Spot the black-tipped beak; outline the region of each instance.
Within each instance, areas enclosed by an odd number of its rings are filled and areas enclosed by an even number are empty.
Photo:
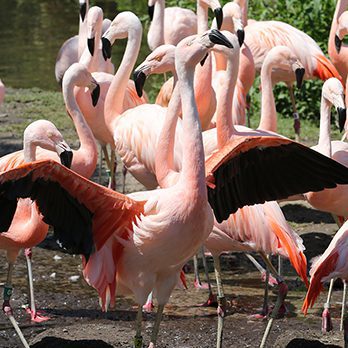
[[[337,108],[338,118],[340,132],[342,132],[344,128],[346,120],[346,109],[344,108],[339,107]]]
[[[140,97],[142,97],[143,93],[143,88],[147,77],[144,72],[140,70],[136,70],[133,74],[133,81],[134,79],[137,95]]]
[[[238,41],[240,46],[241,47],[244,42],[245,34],[244,30],[240,29],[238,29],[237,32]]]
[[[65,166],[70,169],[71,167],[73,156],[73,152],[70,150],[66,150],[62,152],[61,152],[59,156],[60,158],[61,164]]]
[[[223,21],[223,12],[222,8],[216,8],[214,11],[215,18],[216,18],[217,27],[220,31]]]
[[[95,42],[95,38],[88,38],[87,41],[89,51],[92,56],[94,55]]]
[[[148,6],[148,14],[150,18],[150,21],[154,20],[153,19],[154,13],[154,9],[155,5],[151,5],[153,6]]]
[[[81,5],[80,3],[80,14],[82,22],[84,21],[86,13],[87,8],[87,4],[86,3],[82,3]]]
[[[200,62],[200,65],[203,66],[205,62],[208,57],[209,54],[207,52],[205,56]]]
[[[299,90],[302,86],[303,78],[305,74],[305,69],[303,68],[297,68],[295,71],[297,86],[297,87]]]
[[[212,29],[209,34],[209,38],[212,43],[217,44],[223,45],[227,47],[232,49],[233,47],[232,43],[219,31],[215,29]]]
[[[94,107],[97,105],[99,99],[100,93],[100,88],[99,84],[96,84],[96,86],[93,90],[91,94],[93,108]]]
[[[342,44],[342,40],[336,35],[335,36],[335,47],[338,54],[340,53],[341,48]]]
[[[112,46],[110,42],[107,38],[103,37],[102,38],[102,50],[103,56],[105,60],[105,61],[109,58],[111,58],[111,50]]]

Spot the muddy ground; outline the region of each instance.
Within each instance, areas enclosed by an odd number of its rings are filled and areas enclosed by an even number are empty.
[[[81,275],[81,265],[80,258],[65,254],[56,247],[52,237],[48,236],[46,241],[33,250],[34,283],[38,307],[51,317],[49,321],[39,324],[31,323],[22,306],[28,302],[25,260],[23,254],[18,257],[13,280],[14,290],[12,305],[16,317],[31,347],[70,348],[88,347],[95,348],[132,347],[136,309],[133,298],[122,297],[117,300],[116,309],[103,314],[100,310],[96,293],[86,284]],[[259,273],[245,256],[241,254],[222,255],[223,281],[229,305],[227,316],[225,320],[224,347],[255,347],[259,345],[266,322],[252,317],[262,306],[263,285]],[[340,312],[339,306],[341,294],[340,288],[334,291],[331,314],[333,318],[334,331],[324,336],[321,332],[321,310],[326,294],[322,294],[314,307],[305,318],[300,311],[306,288],[285,261],[284,273],[289,286],[289,292],[286,302],[288,311],[285,317],[276,321],[266,347],[343,347],[343,338],[338,329]],[[215,336],[217,320],[215,308],[199,306],[207,299],[207,290],[198,290],[193,287],[192,262],[187,275],[188,290],[175,289],[166,308],[159,335],[158,348],[170,347],[191,348],[210,348],[215,346]],[[282,203],[283,210],[288,220],[296,231],[301,235],[307,248],[306,255],[309,260],[325,250],[337,228],[329,214],[317,212],[299,202],[294,203]],[[5,315],[0,315],[0,348],[22,347],[19,340]],[[10,134],[1,141],[0,156],[21,147],[21,138],[15,139]],[[151,330],[154,320],[154,313],[144,313],[143,332],[145,347],[149,342]],[[3,287],[6,275],[6,262],[5,253],[0,251],[1,272],[0,277],[0,286]],[[141,189],[128,175],[126,188],[128,192]],[[210,276],[213,280],[212,259],[208,258],[210,269]],[[271,301],[275,300],[275,291],[271,295]]]

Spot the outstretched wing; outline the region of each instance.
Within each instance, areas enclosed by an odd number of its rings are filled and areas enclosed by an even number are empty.
[[[218,222],[225,220],[239,208],[248,205],[286,198],[292,195],[312,191],[319,191],[325,188],[334,188],[338,184],[348,184],[348,168],[329,158],[305,146],[285,138],[273,136],[244,136],[242,137],[234,137],[221,149],[210,157],[206,162],[206,166],[208,193],[208,199]]]
[[[90,181],[52,160],[45,160],[25,164],[16,168],[0,174],[0,226],[9,225],[13,217],[14,210],[7,207],[13,207],[19,198],[31,197],[37,204],[40,211],[44,217],[44,221],[54,227],[54,234],[64,248],[73,253],[84,255],[87,260],[95,249],[99,250],[112,234],[122,238],[127,238],[135,217],[143,211],[144,202],[138,202],[118,193]]]

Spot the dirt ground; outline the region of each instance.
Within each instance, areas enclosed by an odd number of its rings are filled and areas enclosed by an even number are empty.
[[[68,348],[90,347],[95,348],[132,347],[136,307],[132,298],[124,297],[118,298],[116,308],[106,313],[101,313],[96,292],[85,283],[81,274],[81,258],[61,253],[50,236],[41,245],[33,250],[34,283],[38,308],[51,317],[49,321],[39,324],[31,323],[22,306],[28,302],[25,259],[22,254],[18,258],[13,279],[14,291],[12,302],[15,316],[31,347]],[[253,319],[252,315],[260,310],[263,300],[263,285],[259,273],[245,256],[241,254],[222,255],[223,282],[229,306],[225,320],[224,339],[224,347],[258,347],[266,324],[266,320]],[[325,335],[320,332],[322,306],[327,293],[322,294],[314,307],[305,318],[300,311],[305,292],[305,287],[285,260],[284,271],[289,290],[286,302],[288,311],[285,317],[276,321],[266,347],[343,347],[343,336],[339,329],[341,289],[334,290],[331,314],[333,318],[334,331]],[[215,346],[217,320],[215,308],[199,306],[207,299],[207,290],[196,290],[193,285],[192,264],[190,262],[187,276],[188,290],[175,289],[165,310],[158,342],[158,348],[170,347],[191,348],[210,348]],[[330,215],[315,211],[299,202],[281,204],[286,217],[292,226],[303,237],[308,260],[324,251],[337,229]],[[7,318],[2,314],[0,318],[0,348],[21,347],[20,341]],[[148,345],[152,326],[154,322],[154,313],[144,313],[143,331],[144,347]],[[9,135],[7,146],[0,149],[0,155],[20,147],[20,138],[17,142]],[[3,287],[6,275],[6,262],[5,253],[0,251],[1,272],[0,277],[0,286]],[[141,189],[128,175],[126,188],[128,192]],[[214,279],[212,260],[209,256],[210,278]],[[275,302],[276,294],[275,290],[271,292],[270,300]],[[201,264],[201,277],[203,278],[203,269]],[[119,172],[118,182],[121,181]]]

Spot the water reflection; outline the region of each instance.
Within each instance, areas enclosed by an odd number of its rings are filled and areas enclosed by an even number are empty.
[[[45,89],[60,90],[55,80],[54,73],[55,60],[59,49],[64,41],[78,32],[78,0],[0,0],[0,45],[1,49],[0,60],[0,77],[7,86],[18,88],[39,87]],[[96,5],[101,7],[104,11],[104,15],[112,20],[119,11],[131,10],[141,18],[145,19],[147,1],[130,0],[119,2],[105,0],[103,1],[90,1],[91,6]],[[117,67],[123,52],[125,43],[120,42],[113,49],[113,61]],[[139,62],[149,53],[146,42],[146,37],[144,33]]]

